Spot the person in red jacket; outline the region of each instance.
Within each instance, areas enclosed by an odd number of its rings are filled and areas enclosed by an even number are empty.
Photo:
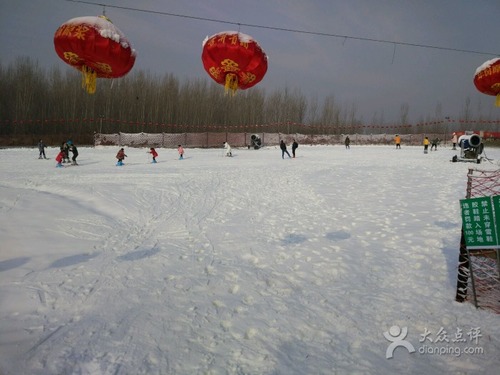
[[[156,148],[151,147],[149,152],[152,156],[152,163],[157,163],[156,158],[157,156],[158,158],[158,154],[155,149]]]
[[[126,156],[127,158],[127,156],[124,151],[124,148],[121,148],[118,152],[116,156],[117,160],[118,158],[117,166],[121,166],[123,165],[123,161]]]
[[[65,157],[65,153],[62,148],[58,154],[55,159],[57,163],[56,167],[63,167],[62,162]]]

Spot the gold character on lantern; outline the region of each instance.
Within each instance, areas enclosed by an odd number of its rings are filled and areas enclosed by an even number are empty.
[[[230,59],[223,59],[225,60],[221,61],[221,65],[224,71],[227,72],[235,72],[240,70],[238,64],[234,61]]]

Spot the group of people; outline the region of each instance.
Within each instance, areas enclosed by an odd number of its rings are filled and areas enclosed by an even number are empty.
[[[280,142],[280,148],[282,151],[282,157],[284,160],[284,155],[286,154],[290,157],[295,158],[296,156],[296,149],[298,148],[298,144],[296,140],[294,139],[293,138],[292,149],[292,156],[288,153],[286,144],[282,139]],[[344,141],[345,147],[346,149],[350,149],[350,139],[347,135]]]
[[[298,147],[298,143],[294,138],[292,145],[292,156],[288,153],[286,144],[285,144],[284,140],[280,140],[280,147],[282,151],[282,158],[284,159],[285,152],[290,158],[296,158],[296,150]],[[116,156],[117,162],[116,166],[120,166],[124,165],[124,160],[127,156],[123,147],[118,152]],[[224,142],[223,145],[225,152],[225,156],[232,157],[232,151],[231,147],[228,142]],[[147,153],[151,154],[152,158],[152,163],[157,163],[156,159],[158,156],[158,152],[152,146]],[[184,160],[184,149],[182,145],[178,145],[179,160]]]
[[[280,148],[282,152],[282,159],[284,159],[285,152],[287,154],[289,158],[295,158],[296,156],[296,149],[298,148],[298,144],[296,140],[294,139],[293,138],[292,149],[292,156],[291,157],[287,149],[287,145],[285,143],[283,139],[280,142]]]
[[[424,149],[424,153],[428,153],[428,149],[430,144],[431,146],[430,150],[432,151],[433,150],[437,151],[437,147],[440,143],[442,139],[436,138],[435,138],[431,140],[426,136],[425,135],[423,142]],[[396,146],[396,150],[401,148],[401,137],[397,134],[396,133],[394,140]],[[456,133],[453,133],[453,140],[452,138],[453,145],[453,149],[455,149],[456,145]]]
[[[77,160],[76,160],[79,154],[76,145],[70,140],[62,143],[60,150],[58,154],[55,159],[57,163],[56,166],[57,168],[63,167],[63,163],[70,163],[69,152],[72,152],[71,165],[78,165]],[[39,155],[39,159],[47,159],[45,152],[45,148],[48,148],[40,138],[38,143]],[[127,156],[125,153],[124,148],[121,148],[118,152],[116,156],[117,160],[118,160],[116,165],[120,166],[124,165],[123,161]],[[157,163],[156,159],[158,156],[158,154],[154,147],[151,147],[148,153],[150,153],[152,157],[152,163]],[[184,157],[184,150],[182,146],[178,145],[179,160],[182,160]],[[229,153],[231,152],[229,147]]]
[[[71,165],[78,165],[76,160],[78,156],[78,149],[71,140],[67,141],[62,143],[59,154],[56,157],[57,167],[62,167],[64,163],[70,163],[69,152],[72,152]],[[280,148],[282,152],[282,159],[284,159],[285,153],[290,158],[295,158],[298,145],[297,141],[293,138],[292,147],[292,157],[288,152],[286,144],[283,139],[280,142]],[[428,152],[429,143],[431,146],[431,152],[433,149],[437,150],[437,147],[440,142],[440,138],[435,138],[431,142],[427,136],[423,140],[424,149],[424,153]],[[116,155],[117,162],[116,166],[122,166],[126,156],[124,148],[121,148]],[[40,139],[38,144],[39,152],[39,159],[47,159],[45,152],[46,144]],[[224,142],[223,146],[225,150],[225,155],[231,158],[232,154],[231,146],[227,142]],[[152,163],[157,163],[156,158],[158,157],[158,153],[153,146],[148,152],[152,157]],[[184,160],[184,148],[179,143],[178,148],[179,160]],[[400,135],[396,134],[394,140],[397,149],[401,149],[401,139]],[[453,142],[453,149],[456,149],[457,139],[456,133],[453,133],[452,144]],[[350,139],[347,135],[344,142],[346,149],[350,149]]]
[[[76,160],[79,154],[78,149],[74,143],[70,140],[62,143],[60,147],[60,150],[55,159],[57,163],[55,167],[63,167],[63,163],[71,163],[71,165],[78,165]],[[46,146],[44,142],[40,139],[38,143],[39,155],[39,159],[49,159],[46,157],[45,150]],[[72,153],[72,157],[70,162],[69,155],[70,151]]]
[[[124,164],[123,162],[126,156],[124,148],[121,148],[118,152],[116,156],[117,161],[116,165],[119,166],[123,166]],[[158,157],[158,153],[154,147],[151,147],[149,151],[147,153],[151,154],[152,158],[152,163],[157,163],[156,157],[157,158]],[[184,149],[182,145],[178,145],[178,148],[179,160],[183,160],[184,158]]]
[[[427,136],[426,136],[423,141],[424,149],[424,153],[428,153],[428,149],[429,143],[431,146],[431,151],[433,150],[437,151],[437,147],[441,140],[438,138],[434,138],[431,142]]]

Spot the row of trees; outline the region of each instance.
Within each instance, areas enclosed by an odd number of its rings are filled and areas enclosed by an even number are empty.
[[[208,79],[181,81],[171,74],[156,76],[140,71],[136,71],[118,80],[98,80],[98,89],[94,95],[87,94],[76,82],[82,78],[75,69],[55,67],[49,70],[42,69],[36,61],[24,56],[8,66],[0,65],[0,136],[5,138],[25,135],[42,136],[53,134],[64,134],[91,137],[93,132],[172,132],[229,131],[233,128],[239,131],[304,132],[335,134],[346,133],[350,129],[358,133],[397,132],[402,133],[416,131],[405,126],[408,122],[409,104],[401,104],[399,125],[390,130],[385,125],[379,128],[365,127],[355,105],[340,105],[332,95],[320,101],[315,97],[307,99],[298,89],[291,90],[287,88],[277,90],[269,94],[257,87],[247,91],[242,91],[233,97],[226,96],[223,89]],[[428,117],[424,120],[435,124],[426,131],[433,132],[441,131],[439,103],[434,118]],[[371,120],[382,125],[384,121],[382,115]]]

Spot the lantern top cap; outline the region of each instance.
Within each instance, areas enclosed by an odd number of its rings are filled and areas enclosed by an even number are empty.
[[[482,71],[488,68],[496,63],[500,61],[500,58],[495,58],[485,62],[475,70],[475,75],[479,74]]]
[[[122,32],[105,16],[84,16],[82,17],[77,17],[67,21],[62,25],[78,25],[85,24],[95,28],[99,33],[102,37],[110,39],[117,43],[120,43],[123,48],[131,48],[130,43]],[[135,50],[132,49],[132,53],[135,55]]]
[[[202,42],[202,46],[204,46],[208,40],[214,37],[221,35],[231,35],[238,34],[238,38],[244,43],[253,42],[257,43],[254,38],[246,34],[236,31],[224,31],[215,34],[211,36],[207,36]]]

